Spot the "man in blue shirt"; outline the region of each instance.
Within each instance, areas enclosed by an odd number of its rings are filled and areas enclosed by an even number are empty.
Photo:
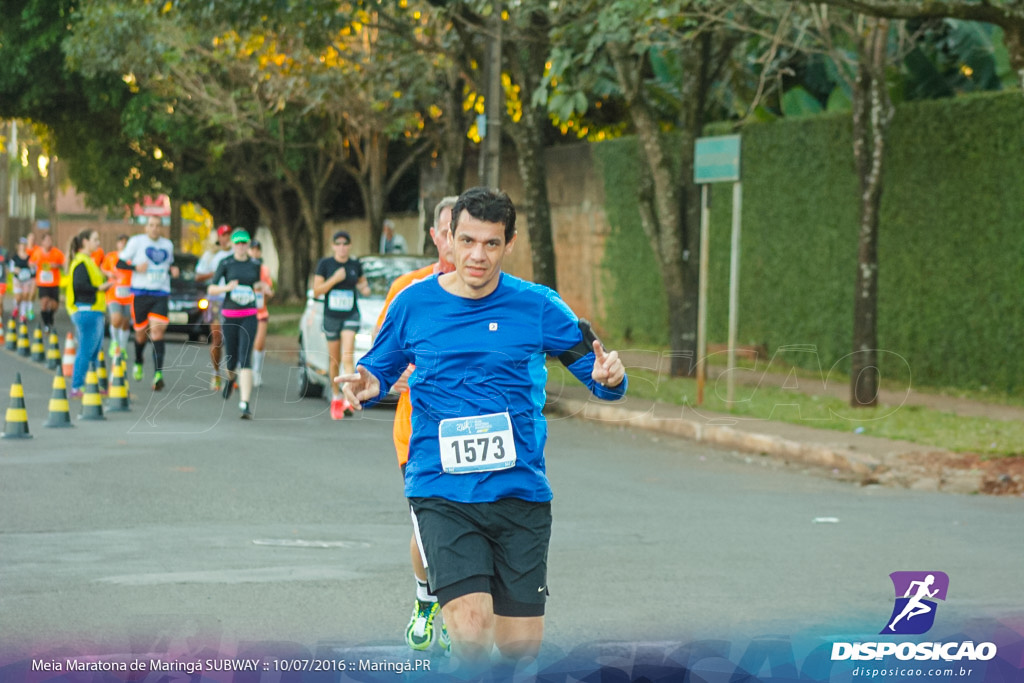
[[[412,435],[404,483],[431,589],[438,597],[456,656],[470,664],[486,662],[494,645],[508,660],[527,661],[537,656],[543,635],[547,553],[551,527],[550,502],[552,495],[545,469],[546,422],[543,415],[548,356],[558,357],[599,399],[616,400],[624,396],[628,382],[618,352],[608,351],[553,290],[503,273],[500,266],[516,242],[514,205],[504,192],[476,187],[462,194],[453,210],[452,255],[455,271],[413,284],[395,298],[373,347],[361,360],[356,373],[340,376],[347,399],[358,409],[379,399],[412,362],[416,368],[409,381],[412,410]]]

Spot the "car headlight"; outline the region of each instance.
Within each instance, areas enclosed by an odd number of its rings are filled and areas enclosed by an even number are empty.
[[[209,300],[205,298],[201,298],[198,302],[198,308],[205,311],[209,306]]]

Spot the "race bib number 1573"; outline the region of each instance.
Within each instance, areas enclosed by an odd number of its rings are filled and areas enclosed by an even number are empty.
[[[497,413],[488,415],[454,418],[442,420],[439,425],[439,440],[442,468],[445,473],[460,474],[507,469],[515,466],[517,456],[509,413]]]

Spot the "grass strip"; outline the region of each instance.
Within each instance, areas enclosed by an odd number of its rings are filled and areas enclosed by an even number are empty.
[[[856,433],[889,439],[903,440],[953,451],[974,453],[985,456],[1021,455],[1024,451],[1024,423],[958,415],[915,405],[881,405],[870,408],[852,408],[845,400],[772,386],[736,384],[733,403],[726,402],[724,380],[719,386],[712,382],[706,385],[702,409],[741,417],[786,422],[809,427]],[[696,408],[697,385],[694,379],[670,377],[651,371],[632,368],[630,372],[629,396]],[[551,363],[548,368],[550,378],[569,382],[575,381],[559,363]]]

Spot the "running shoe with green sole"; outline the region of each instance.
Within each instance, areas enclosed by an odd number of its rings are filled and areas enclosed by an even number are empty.
[[[161,371],[157,371],[154,375],[153,386],[153,391],[161,391],[164,387],[164,382],[163,377]]]
[[[139,363],[135,363],[133,367],[133,376],[135,381],[141,381],[143,378],[143,365]]]
[[[438,602],[425,602],[417,599],[414,603],[414,608],[405,635],[406,642],[411,649],[421,651],[428,649],[433,641],[434,631],[434,620],[440,610]]]
[[[442,623],[439,633],[438,640],[438,647],[446,654],[450,653],[451,647],[451,641],[445,624]]]

